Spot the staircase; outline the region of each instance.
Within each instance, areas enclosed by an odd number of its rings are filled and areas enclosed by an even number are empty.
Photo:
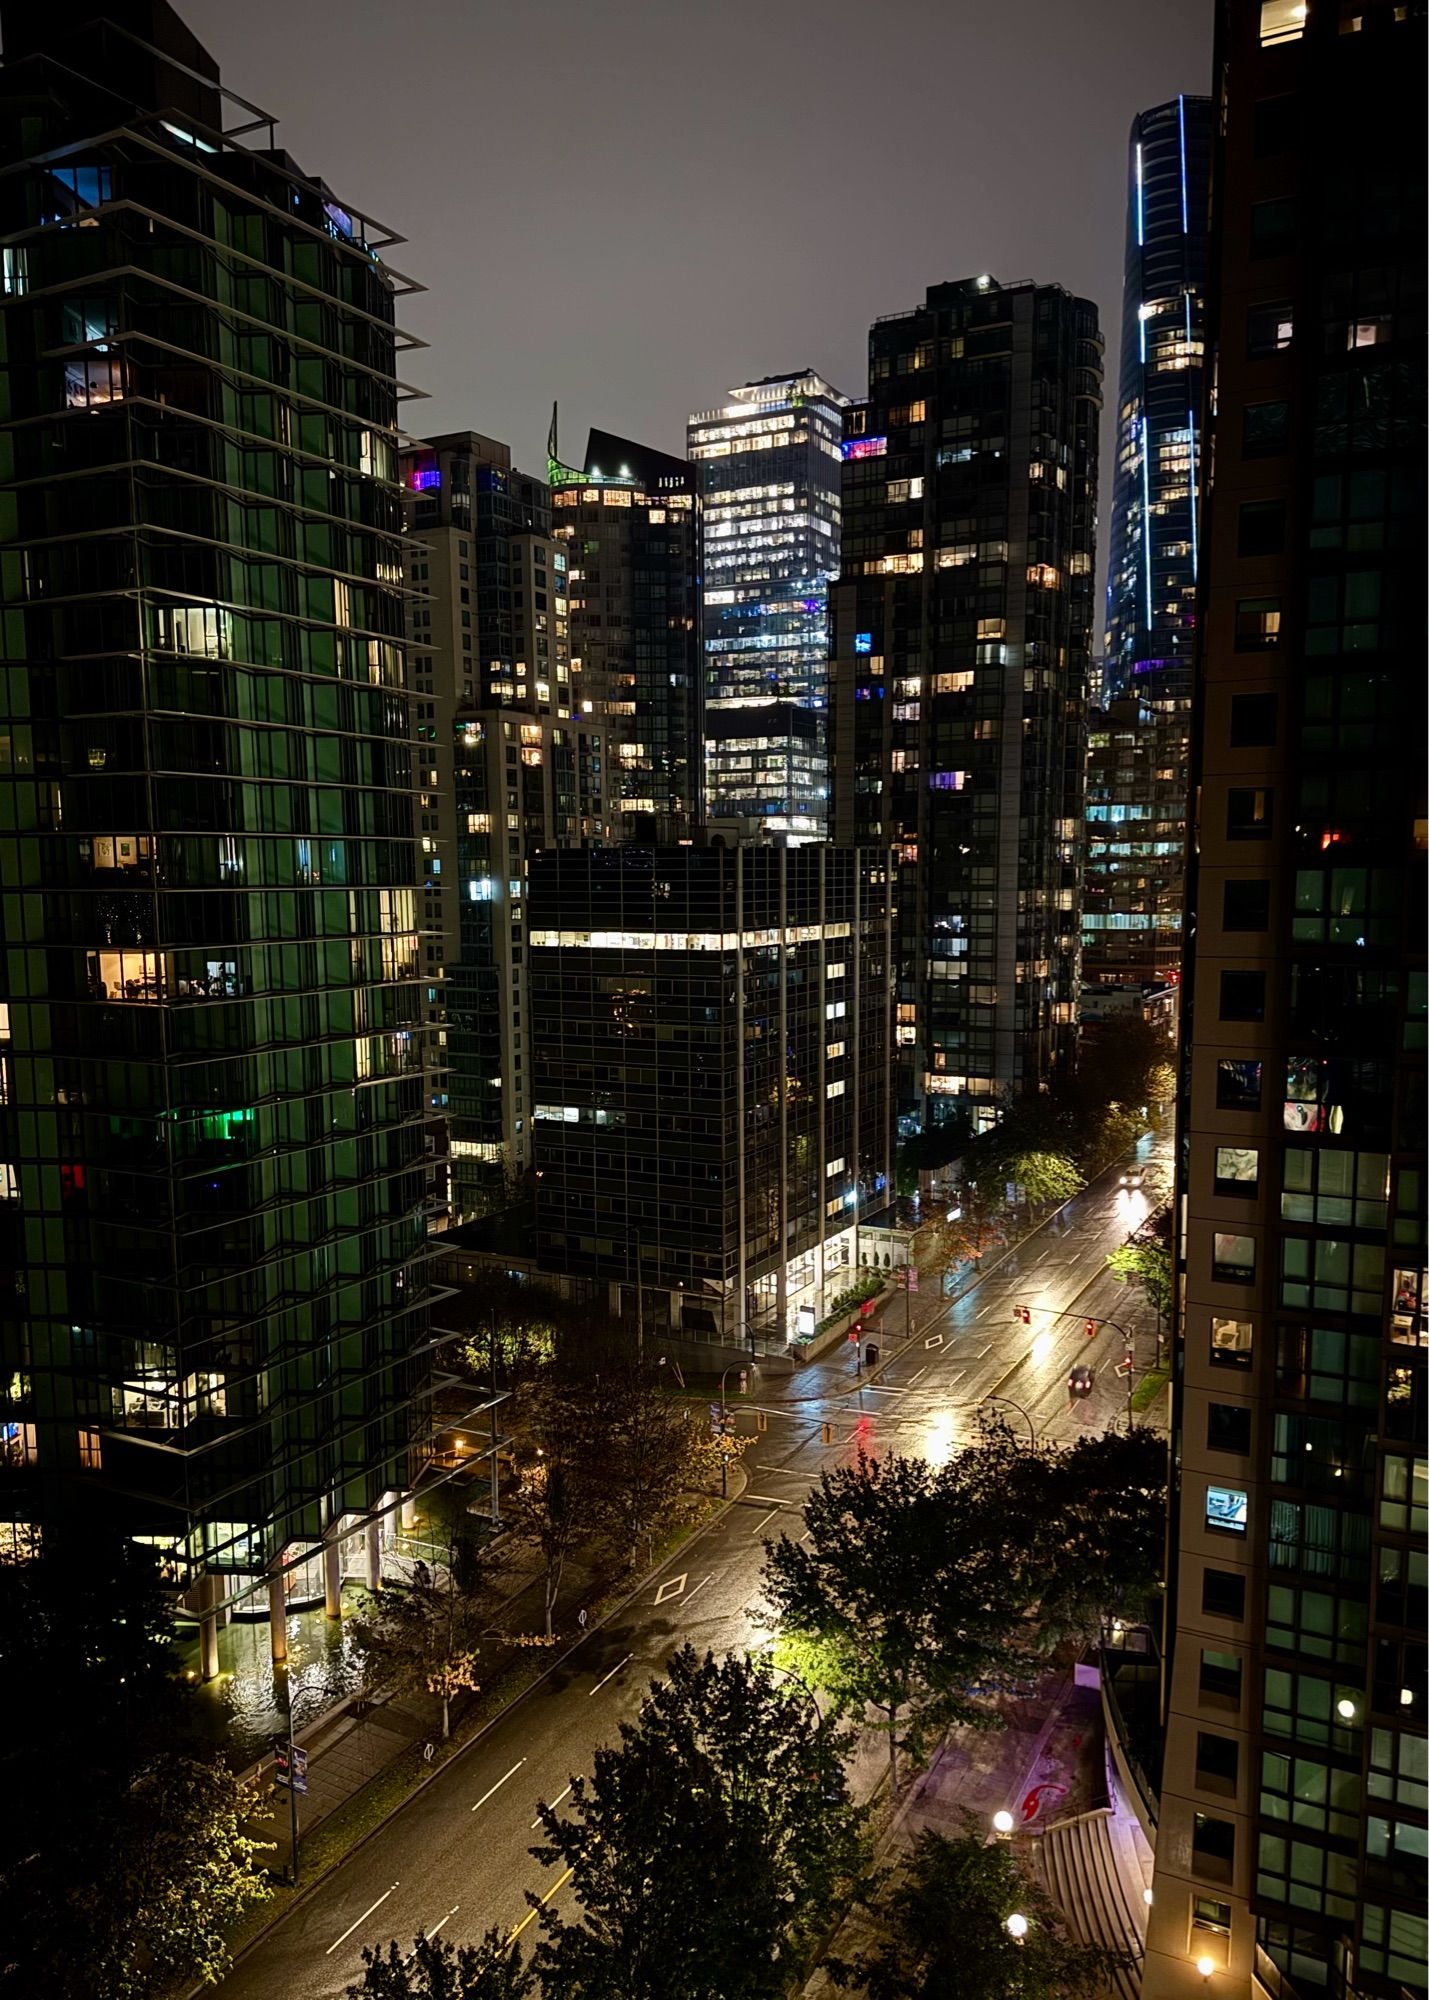
[[[1063,1914],[1071,1935],[1079,1941],[1118,1947],[1133,1956],[1134,1969],[1117,1973],[1107,1990],[1107,2000],[1139,2000],[1146,1911],[1137,1875],[1128,1870],[1115,1845],[1112,1810],[1104,1808],[1051,1824],[1036,1846],[1044,1886]]]

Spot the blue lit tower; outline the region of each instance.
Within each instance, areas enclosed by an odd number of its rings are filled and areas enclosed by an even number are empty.
[[[848,399],[809,369],[733,388],[725,406],[689,418],[688,457],[701,465],[704,517],[705,794],[709,816],[756,819],[762,827],[799,839],[822,838],[826,830],[828,787],[825,723],[828,669],[828,580],[839,571],[842,414]]]
[[[1196,491],[1203,364],[1208,182],[1211,118],[1210,99],[1183,95],[1136,116],[1130,131],[1128,212],[1105,643],[1106,696],[1131,690],[1153,698],[1189,696],[1198,538]]]

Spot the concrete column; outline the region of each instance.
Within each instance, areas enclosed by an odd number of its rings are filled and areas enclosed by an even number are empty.
[[[414,1493],[408,1492],[403,1497],[401,1509],[401,1525],[404,1531],[411,1532],[416,1522],[416,1497]]]
[[[382,1588],[381,1523],[373,1519],[366,1524],[364,1531],[367,1577],[367,1587],[374,1592]]]
[[[221,1614],[217,1607],[223,1592],[222,1580],[216,1576],[208,1575],[202,1581],[201,1612],[199,1624],[200,1652],[200,1674],[202,1682],[211,1682],[220,1672],[218,1640]]]
[[[285,1579],[281,1572],[275,1569],[268,1575],[268,1590],[271,1658],[275,1665],[286,1663],[288,1656],[286,1625],[286,1602]]]
[[[323,1545],[324,1600],[326,1616],[330,1619],[340,1619],[342,1615],[341,1596],[341,1539],[335,1532],[331,1532]]]

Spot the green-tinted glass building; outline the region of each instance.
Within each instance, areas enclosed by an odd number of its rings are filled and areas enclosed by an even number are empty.
[[[0,114],[0,1026],[4,1029],[0,1156],[0,1371],[5,1552],[24,1553],[37,1533],[100,1517],[152,1542],[205,1609],[280,1570],[288,1597],[322,1587],[319,1548],[372,1523],[407,1483],[426,1334],[417,897],[401,585],[394,301],[404,286],[382,259],[386,238],[276,149],[268,118],[221,91],[215,64],[161,0],[112,0],[100,22],[4,0]]]

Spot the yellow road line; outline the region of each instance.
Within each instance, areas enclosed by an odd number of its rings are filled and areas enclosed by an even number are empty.
[[[568,1868],[539,1900],[539,1905],[531,1908],[509,1933],[506,1942],[508,1946],[515,1941],[538,1914],[538,1908],[548,1903],[570,1878],[574,1868]]]

